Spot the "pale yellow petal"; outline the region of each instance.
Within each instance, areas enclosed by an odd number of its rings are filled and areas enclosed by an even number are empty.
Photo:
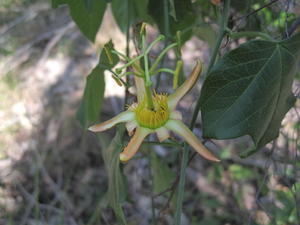
[[[134,130],[138,125],[136,121],[134,120],[132,121],[130,121],[125,124],[126,128],[128,132],[129,136],[132,136]]]
[[[178,120],[170,120],[166,123],[165,127],[171,130],[184,138],[187,142],[190,145],[201,155],[205,158],[212,161],[217,162],[221,161],[209,151],[193,133],[189,128],[180,121]]]
[[[111,119],[106,121],[92,126],[88,128],[90,131],[97,132],[101,132],[105,130],[109,129],[119,123],[126,122],[134,120],[135,117],[134,112],[130,111],[126,111],[119,114]]]
[[[141,127],[137,127],[137,128],[134,135],[131,139],[127,146],[124,150],[120,155],[120,160],[123,162],[125,162],[129,160],[135,155],[144,139],[147,135],[151,133],[151,130],[146,128]]]
[[[190,75],[180,87],[176,89],[176,91],[168,97],[168,105],[170,110],[172,111],[176,106],[180,99],[193,87],[202,71],[202,63],[199,61],[197,61],[197,63]]]
[[[137,95],[137,99],[138,103],[142,102],[144,98],[145,94],[144,81],[141,77],[134,76],[135,83]]]
[[[145,94],[145,86],[144,79],[140,77],[136,76],[134,76],[135,84],[136,88],[137,96],[138,103],[142,102],[144,98]],[[136,67],[140,65],[137,62],[133,67],[134,72],[138,73],[138,72]]]
[[[175,110],[170,113],[170,118],[176,120],[182,120],[182,115],[180,111]]]
[[[160,127],[160,128],[156,130],[156,133],[158,138],[160,142],[162,142],[170,137],[170,135],[168,129],[167,129],[164,127]]]

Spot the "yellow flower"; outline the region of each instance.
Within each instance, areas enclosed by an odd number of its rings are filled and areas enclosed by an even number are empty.
[[[147,106],[147,102],[144,97],[144,93],[137,81],[138,102],[131,105],[128,109],[109,120],[102,123],[91,126],[88,130],[95,132],[100,132],[108,129],[119,123],[126,123],[126,127],[130,136],[134,133],[134,134],[127,146],[120,155],[120,160],[125,162],[132,158],[138,150],[146,136],[152,133],[156,133],[160,142],[161,142],[170,137],[170,131],[171,131],[183,137],[187,143],[193,147],[200,155],[209,160],[217,162],[221,161],[211,153],[182,121],[182,116],[180,112],[175,109],[179,101],[193,86],[196,82],[202,70],[202,64],[198,61],[190,76],[174,93],[168,96],[167,94],[154,94],[152,97],[154,108],[150,110]]]

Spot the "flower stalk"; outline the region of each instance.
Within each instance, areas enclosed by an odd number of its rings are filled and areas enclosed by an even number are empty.
[[[154,106],[152,98],[152,93],[151,89],[152,83],[150,78],[149,69],[148,60],[148,56],[147,51],[150,51],[150,48],[146,49],[146,45],[145,36],[143,32],[142,37],[142,44],[144,52],[143,57],[144,55],[144,70],[145,90],[146,96],[145,96],[147,100],[147,106],[150,110],[154,110]],[[155,40],[150,46],[150,47],[154,45],[152,44],[155,43]]]

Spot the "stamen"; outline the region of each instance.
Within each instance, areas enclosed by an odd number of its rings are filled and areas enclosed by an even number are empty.
[[[158,128],[162,126],[166,123],[169,118],[169,113],[167,99],[167,94],[161,94],[154,93],[154,95],[152,96],[154,107],[153,111],[148,108],[147,107],[147,103],[146,99],[145,99],[135,106],[131,106],[131,107],[135,113],[136,119],[138,122],[140,126],[145,127],[150,129],[154,129]]]

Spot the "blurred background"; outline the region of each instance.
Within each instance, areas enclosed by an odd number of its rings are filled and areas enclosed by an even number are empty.
[[[86,77],[96,64],[101,47],[111,38],[117,50],[124,51],[126,44],[126,38],[116,24],[110,11],[106,11],[101,29],[97,37],[96,44],[91,44],[80,32],[70,17],[68,7],[51,8],[51,4],[45,0],[1,0],[0,5],[0,225],[110,225],[117,224],[113,212],[107,205],[107,176],[102,159],[101,148],[111,140],[115,130],[106,132],[102,139],[104,143],[100,143],[95,135],[81,128],[75,117],[83,92]],[[187,170],[187,183],[184,207],[183,224],[202,225],[238,225],[243,224],[276,225],[300,225],[300,193],[299,128],[300,105],[298,100],[295,107],[290,110],[283,122],[283,127],[277,140],[266,146],[264,150],[246,159],[239,158],[237,152],[248,147],[250,143],[247,137],[236,140],[210,142],[209,146],[217,152],[223,160],[221,164],[212,164],[205,161],[199,156],[193,157]],[[127,179],[128,194],[124,209],[129,224],[143,225],[151,224],[151,204],[154,204],[157,217],[156,224],[172,224],[173,200],[168,201],[170,193],[155,195],[173,184],[179,172],[180,151],[171,148],[155,147],[146,147],[139,156],[150,154],[153,161],[151,176],[147,157],[140,157],[131,161],[122,167]],[[214,31],[203,30],[185,43],[182,54],[185,65],[184,69],[186,74],[190,71],[196,59],[202,59],[207,65],[210,55],[210,45],[216,38]],[[122,110],[124,91],[106,74],[106,89],[101,120],[108,119]],[[180,103],[179,108],[184,114],[185,121],[188,123],[200,85]],[[294,5],[288,10],[299,17],[300,2],[293,0]],[[164,76],[162,82],[165,91],[172,91],[172,83]],[[224,50],[232,48],[246,40],[241,39],[228,42]],[[294,83],[294,93],[299,97],[300,87],[298,74]],[[271,8],[275,12],[280,12],[285,5],[285,0]],[[153,27],[149,27],[149,39],[156,37],[159,32]],[[199,118],[195,131],[201,137],[201,121]],[[170,52],[167,57],[166,62],[174,60],[174,53]]]

